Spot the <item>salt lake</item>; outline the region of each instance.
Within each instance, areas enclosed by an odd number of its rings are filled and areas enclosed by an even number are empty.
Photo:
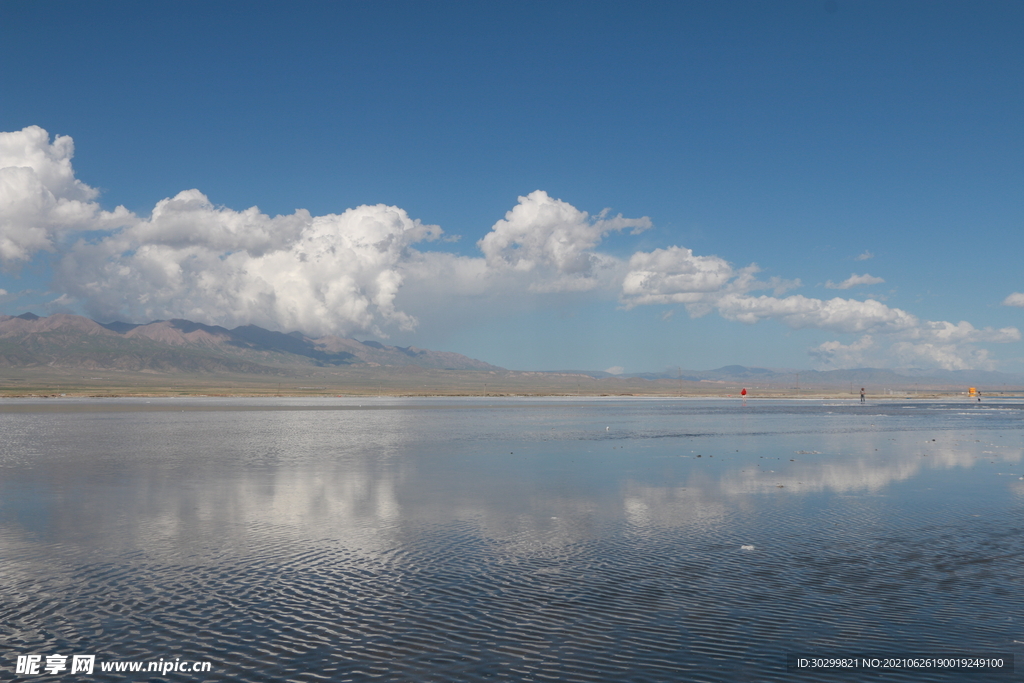
[[[788,657],[1015,657],[1024,668],[1024,405],[1012,400],[891,401],[571,398],[6,399],[0,406],[0,679],[30,680],[15,671],[18,656],[95,655],[97,671],[81,680],[388,681],[1015,681],[1008,671],[787,669]],[[210,661],[211,673],[103,673],[99,661]],[[66,671],[34,678],[78,680]]]

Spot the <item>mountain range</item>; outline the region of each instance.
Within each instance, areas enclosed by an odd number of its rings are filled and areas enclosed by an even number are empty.
[[[691,389],[712,389],[714,384],[778,390],[836,388],[852,391],[863,385],[873,391],[888,389],[985,387],[995,389],[1024,387],[1024,376],[983,370],[885,369],[868,368],[824,371],[762,368],[732,365],[712,370],[698,371],[677,368],[658,373],[618,374],[597,371],[525,372],[509,373],[506,369],[456,353],[396,346],[336,336],[312,338],[299,332],[283,333],[248,324],[231,329],[179,319],[154,321],[144,324],[119,322],[103,323],[73,314],[57,314],[46,317],[26,313],[16,316],[0,315],[0,368],[51,368],[67,370],[113,370],[149,373],[239,373],[257,376],[302,374],[316,368],[411,369],[500,372],[523,377],[588,377],[598,380],[664,383],[685,383]]]
[[[250,374],[278,374],[290,368],[315,366],[410,366],[446,370],[502,370],[496,366],[455,353],[433,351],[412,347],[387,346],[377,342],[331,336],[312,338],[297,332],[285,334],[250,325],[230,329],[179,319],[137,324],[120,322],[102,323],[77,315],[57,314],[46,317],[26,313],[18,316],[0,315],[0,367],[24,367],[43,366],[84,369],[109,369],[140,372],[234,372]]]

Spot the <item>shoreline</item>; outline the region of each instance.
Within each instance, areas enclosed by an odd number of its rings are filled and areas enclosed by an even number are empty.
[[[582,374],[549,372],[432,370],[414,367],[354,369],[340,372],[332,368],[315,368],[304,374],[252,375],[233,373],[147,373],[94,369],[45,368],[0,368],[0,398],[119,398],[188,397],[363,397],[478,397],[501,398],[511,397],[620,398],[637,397],[742,399],[740,392],[746,388],[746,399],[788,399],[859,400],[860,384],[798,385],[782,383],[707,381],[621,377],[593,377]],[[969,386],[957,384],[926,384],[909,379],[897,386],[867,386],[866,398],[870,401],[957,398],[968,399]],[[1024,387],[975,385],[983,398],[1024,397]]]
[[[769,392],[745,395],[705,392],[700,393],[634,392],[612,393],[576,392],[494,392],[486,393],[422,391],[374,392],[332,392],[214,391],[195,388],[191,390],[181,389],[162,391],[158,389],[135,391],[66,391],[47,393],[25,393],[0,390],[0,402],[7,399],[155,398],[418,398],[577,398],[582,399],[609,398],[714,399],[744,401],[783,400],[832,400],[859,403],[859,396],[836,391]],[[915,393],[866,394],[865,401],[870,402],[958,399],[970,404],[980,402],[963,392],[951,391],[920,391]],[[990,400],[1024,398],[1024,391],[1011,390],[1004,392],[995,391],[983,394],[981,403]]]

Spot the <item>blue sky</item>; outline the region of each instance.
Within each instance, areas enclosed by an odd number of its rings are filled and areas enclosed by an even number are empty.
[[[456,351],[515,369],[704,369],[732,363],[773,367],[940,367],[1024,371],[1024,277],[1020,263],[1024,232],[1024,8],[1020,3],[914,2],[497,3],[351,2],[312,3],[172,2],[32,3],[3,1],[0,11],[0,181],[0,314],[78,312],[100,319],[186,318],[230,326],[247,323]]]

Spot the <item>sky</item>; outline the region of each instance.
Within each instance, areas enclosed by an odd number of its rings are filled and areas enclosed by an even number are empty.
[[[801,369],[873,367],[1024,371],[1024,4],[1017,2],[877,2],[841,0],[722,2],[39,2],[0,1],[0,315],[79,313],[103,322],[181,318],[229,327],[245,324],[456,352],[518,370],[601,370],[631,373],[741,365]]]

